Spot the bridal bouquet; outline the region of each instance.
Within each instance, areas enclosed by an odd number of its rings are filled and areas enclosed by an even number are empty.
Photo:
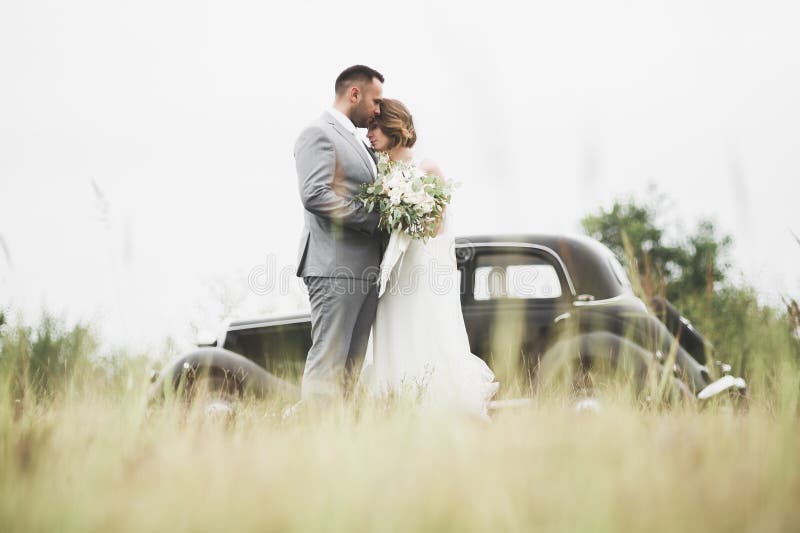
[[[427,175],[414,164],[400,161],[390,161],[387,153],[379,152],[377,165],[378,173],[376,180],[372,183],[362,185],[361,191],[357,196],[364,204],[366,209],[371,212],[377,209],[380,215],[379,227],[391,234],[381,262],[378,286],[378,293],[381,297],[387,289],[392,272],[400,269],[404,255],[413,239],[422,239],[427,242],[428,238],[435,236],[445,208],[451,200],[451,193],[454,186],[453,182],[436,175]]]
[[[390,161],[387,153],[381,151],[378,155],[378,176],[373,183],[363,184],[357,198],[363,202],[367,211],[371,212],[377,209],[380,214],[380,228],[389,232],[401,231],[412,238],[426,239],[435,236],[437,227],[445,207],[450,202],[453,183],[439,176],[427,175],[414,164],[400,161]]]

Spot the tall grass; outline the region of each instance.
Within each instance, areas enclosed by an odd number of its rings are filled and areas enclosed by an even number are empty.
[[[605,398],[599,413],[579,412],[557,401],[499,414],[492,424],[411,409],[333,409],[322,417],[282,422],[277,404],[242,405],[235,418],[215,418],[173,403],[148,413],[142,406],[142,390],[116,395],[66,397],[51,406],[29,405],[15,412],[5,401],[1,413],[0,519],[5,531],[145,531],[149,530],[372,531],[626,531],[789,531],[800,526],[800,434],[795,417],[779,416],[758,406],[742,414],[722,407],[703,412],[683,408],[667,412],[647,412]]]
[[[234,416],[212,415],[174,400],[157,407],[147,407],[146,360],[100,366],[95,344],[50,320],[36,327],[4,325],[0,381],[0,531],[532,531],[794,531],[800,527],[800,453],[798,340],[791,335],[786,316],[777,312],[773,320],[743,320],[736,343],[747,356],[745,368],[752,387],[750,407],[740,410],[724,399],[702,407],[687,402],[653,410],[618,388],[599,390],[601,409],[577,411],[569,397],[540,393],[532,405],[498,412],[490,425],[451,413],[422,411],[409,404],[332,406],[326,413],[283,420],[279,401],[242,401]]]
[[[575,397],[553,388],[539,388],[532,404],[498,411],[489,425],[455,413],[420,409],[412,402],[342,404],[285,420],[280,416],[285,405],[277,398],[240,400],[234,414],[208,412],[199,402],[189,407],[174,397],[157,406],[147,404],[149,358],[100,354],[95,332],[83,323],[69,328],[47,314],[34,326],[11,322],[0,313],[0,531],[459,531],[649,531],[653,532],[732,531],[774,532],[800,530],[800,344],[797,303],[790,299],[785,310],[760,305],[751,290],[728,286],[681,302],[681,309],[715,345],[717,353],[749,381],[749,400],[745,407],[723,396],[703,405],[695,402],[643,403],[630,380],[616,379],[594,389],[600,409],[576,409]],[[513,358],[496,364],[511,397],[530,386]],[[519,353],[512,324],[496,339],[508,353]],[[663,391],[662,379],[647,385]],[[646,298],[642,283],[634,277],[638,290]]]

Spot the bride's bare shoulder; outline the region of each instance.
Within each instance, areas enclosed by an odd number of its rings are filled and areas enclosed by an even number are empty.
[[[425,158],[421,161],[419,166],[426,174],[435,175],[442,177],[444,176],[440,168],[437,163],[430,159]]]

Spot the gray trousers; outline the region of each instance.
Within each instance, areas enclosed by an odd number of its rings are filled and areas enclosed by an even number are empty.
[[[308,289],[310,303],[312,344],[305,365],[301,392],[303,400],[309,402],[328,401],[333,398],[341,398],[351,390],[356,380],[365,356],[371,327],[375,318],[378,300],[376,282],[358,279],[317,277],[305,277],[304,281]]]

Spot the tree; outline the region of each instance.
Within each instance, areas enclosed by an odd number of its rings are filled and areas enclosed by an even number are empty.
[[[718,234],[713,221],[701,220],[694,230],[683,238],[672,242],[668,241],[662,228],[657,222],[657,213],[662,211],[663,198],[650,203],[638,203],[633,200],[614,202],[610,209],[600,209],[598,213],[584,217],[581,222],[584,231],[590,236],[604,243],[626,264],[632,276],[639,279],[646,296],[661,295],[672,301],[677,302],[699,295],[709,296],[717,286],[723,282],[730,266],[726,258],[732,240],[730,236]]]
[[[786,300],[786,311],[760,304],[755,289],[744,283],[733,284],[726,278],[731,265],[727,259],[732,240],[730,236],[720,234],[711,220],[702,220],[690,231],[669,240],[665,235],[664,226],[656,215],[665,211],[663,197],[649,203],[616,200],[609,210],[604,209],[581,220],[584,232],[608,246],[627,266],[634,285],[640,290],[639,296],[648,302],[653,295],[663,296],[675,304],[684,316],[688,317],[713,344],[718,357],[733,365],[734,373],[758,378],[760,388],[766,389],[781,380],[781,361],[791,361],[791,369],[800,364],[800,339],[795,332],[800,331],[800,311],[795,300]]]

